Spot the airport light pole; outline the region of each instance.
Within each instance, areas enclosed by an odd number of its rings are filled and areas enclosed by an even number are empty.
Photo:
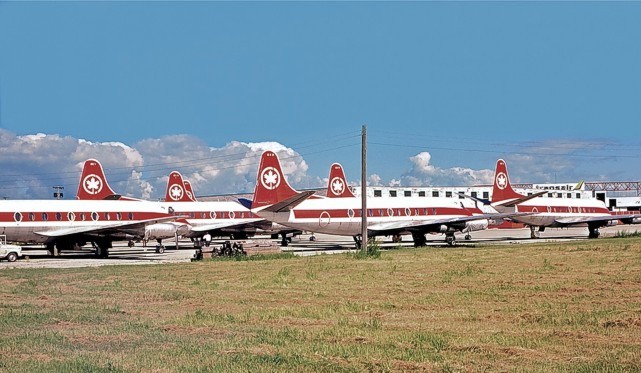
[[[63,198],[63,195],[62,190],[64,190],[64,186],[61,186],[57,185],[52,187],[54,189],[54,193],[53,195],[55,199],[59,199],[58,200]]]
[[[367,167],[366,163],[367,159],[367,134],[366,125],[362,125],[362,148],[361,187],[361,201],[362,205],[361,210],[361,249],[367,252],[369,249],[367,244],[368,240],[367,229],[367,206],[366,202],[367,198],[366,182],[367,178]]]

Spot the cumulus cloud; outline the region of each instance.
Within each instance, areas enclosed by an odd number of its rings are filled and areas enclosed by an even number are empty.
[[[410,158],[411,165],[411,169],[403,174],[400,180],[392,180],[389,185],[418,186],[432,185],[445,186],[458,186],[469,185],[488,184],[492,182],[494,171],[489,169],[477,170],[461,167],[441,168],[431,164],[432,157],[429,152],[422,152]]]
[[[233,141],[220,148],[212,148],[195,136],[179,135],[145,139],[131,146],[117,142],[107,142],[101,143],[65,136],[41,134],[18,136],[0,128],[0,164],[4,176],[0,183],[0,197],[19,198],[52,198],[52,185],[63,185],[66,199],[75,196],[82,166],[86,159],[93,158],[101,162],[111,186],[116,192],[127,196],[149,199],[164,198],[168,174],[175,169],[190,180],[197,195],[203,195],[246,192],[253,192],[260,156],[265,149],[275,151],[280,157],[286,179],[296,188],[322,187],[326,185],[321,178],[307,174],[308,166],[302,156],[294,150],[276,142],[265,142],[249,143]]]

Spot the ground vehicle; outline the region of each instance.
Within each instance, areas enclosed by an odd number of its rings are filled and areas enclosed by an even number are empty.
[[[10,262],[15,262],[18,258],[22,256],[22,247],[15,245],[6,244],[6,235],[0,235],[0,260],[5,259]]]

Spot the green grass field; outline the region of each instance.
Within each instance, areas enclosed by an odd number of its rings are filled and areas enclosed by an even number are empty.
[[[347,255],[326,255],[306,258],[285,256],[245,261],[229,260],[146,266],[115,266],[75,269],[0,269],[0,371],[130,372],[287,371],[564,371],[594,372],[641,371],[641,238],[606,238],[555,244],[500,245],[483,247],[402,249],[385,252],[377,259],[360,259]]]

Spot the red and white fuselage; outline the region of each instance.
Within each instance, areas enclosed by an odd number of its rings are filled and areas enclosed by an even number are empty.
[[[147,233],[145,228],[152,224],[160,224],[173,220],[172,216],[164,207],[157,204],[144,202],[138,203],[130,203],[122,201],[42,200],[2,200],[0,204],[0,234],[6,235],[9,241],[25,243],[46,243],[61,240],[72,240],[76,237],[87,237],[91,236],[104,237],[108,240],[118,235],[115,231],[141,237]]]

